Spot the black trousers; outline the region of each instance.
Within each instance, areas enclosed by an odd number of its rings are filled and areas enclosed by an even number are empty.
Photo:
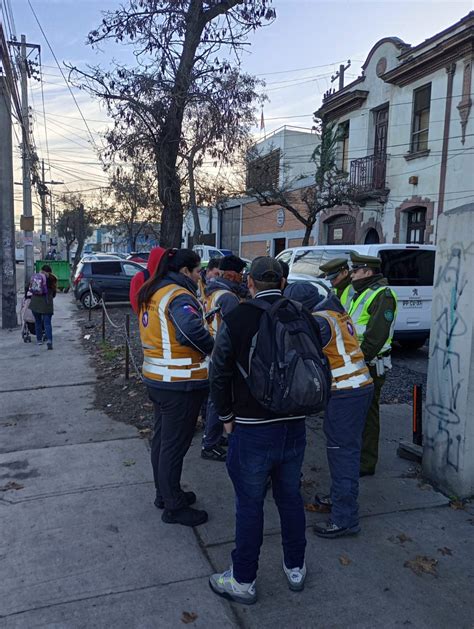
[[[184,507],[186,503],[180,483],[184,458],[190,446],[201,406],[209,390],[205,389],[186,391],[176,391],[147,387],[149,396],[154,405],[155,419],[155,425],[151,448],[151,458],[157,497],[163,500],[166,509],[175,510]]]

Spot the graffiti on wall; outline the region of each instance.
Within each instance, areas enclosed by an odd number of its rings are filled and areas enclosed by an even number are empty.
[[[461,419],[459,413],[459,397],[466,374],[462,370],[462,352],[468,328],[461,306],[469,279],[468,269],[472,269],[472,263],[474,259],[474,243],[456,243],[448,247],[445,240],[439,242],[437,254],[442,261],[438,269],[434,284],[435,296],[434,310],[437,315],[433,325],[430,360],[435,364],[430,368],[433,375],[430,380],[431,389],[426,410],[429,415],[435,418],[436,429],[427,434],[425,441],[426,447],[438,451],[444,464],[458,471],[459,467],[462,440]]]

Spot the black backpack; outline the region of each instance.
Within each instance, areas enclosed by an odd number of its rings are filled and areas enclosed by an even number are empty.
[[[323,353],[319,327],[309,312],[300,303],[283,298],[271,304],[263,299],[255,299],[246,303],[264,311],[261,317],[259,328],[252,340],[247,367],[236,363],[246,382],[251,394],[259,404],[272,413],[282,416],[301,415],[311,415],[324,409],[327,403],[331,385],[331,378],[328,363]]]

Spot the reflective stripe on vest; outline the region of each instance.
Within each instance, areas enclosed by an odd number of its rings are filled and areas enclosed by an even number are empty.
[[[220,297],[227,293],[232,292],[227,290],[223,289],[221,290],[214,291],[211,295],[206,298],[204,306],[206,312],[210,312],[217,306],[217,302]],[[222,316],[220,312],[218,312],[212,317],[211,321],[208,321],[208,325],[211,335],[215,338],[222,322]]]
[[[362,342],[366,329],[370,319],[369,307],[377,296],[388,288],[392,295],[395,302],[395,307],[393,315],[393,320],[390,327],[389,334],[385,342],[378,355],[388,352],[391,348],[395,326],[397,311],[397,294],[389,287],[383,286],[375,289],[370,287],[365,290],[357,299],[352,301],[348,312],[354,322],[359,342]]]
[[[335,390],[361,387],[370,384],[372,380],[357,339],[355,338],[353,324],[348,314],[327,310],[315,312],[313,316],[324,318],[329,324],[331,331],[331,338],[323,350],[330,363],[332,378],[332,389]]]
[[[355,291],[351,283],[344,290],[339,298],[341,303],[347,311],[353,297],[355,293]]]
[[[186,289],[177,285],[169,285],[157,291],[153,296],[147,308],[140,311],[139,319],[140,333],[144,357],[142,370],[145,377],[154,380],[166,382],[178,382],[188,380],[207,380],[209,359],[203,356],[198,349],[180,344],[177,340],[176,331],[169,314],[169,307],[173,299],[183,294],[190,295],[195,299],[194,295]],[[196,300],[196,310],[201,310],[198,302]]]

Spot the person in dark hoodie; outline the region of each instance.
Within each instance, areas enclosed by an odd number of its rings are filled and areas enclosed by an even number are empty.
[[[129,297],[132,309],[138,316],[138,293],[145,282],[154,275],[166,250],[161,247],[156,247],[151,249],[147,264],[147,268],[142,271],[135,274],[131,281],[130,286]]]
[[[211,335],[215,338],[223,320],[235,307],[239,305],[243,279],[242,274],[246,264],[243,260],[233,254],[220,259],[218,275],[206,285],[204,306],[207,313],[211,315],[208,320],[208,324]],[[224,462],[226,458],[226,450],[222,446],[223,441],[222,432],[222,424],[212,401],[208,399],[205,426],[202,444],[201,457],[204,459]]]
[[[372,399],[374,386],[356,335],[353,323],[336,295],[331,294],[325,300],[310,282],[297,282],[288,286],[285,291],[284,296],[300,302],[313,313],[321,331],[323,350],[330,364],[332,379],[331,393],[324,419],[324,430],[327,442],[327,457],[332,481],[330,497],[316,498],[316,503],[331,509],[331,519],[323,526],[315,526],[314,531],[319,537],[330,538],[356,534],[360,531],[358,509],[359,470],[362,439],[366,415]]]
[[[151,457],[156,491],[155,506],[164,510],[162,520],[167,523],[177,523],[188,526],[195,526],[206,522],[208,517],[206,511],[190,508],[197,498],[193,492],[183,492],[180,482],[184,457],[189,449],[202,403],[208,391],[208,357],[212,351],[214,343],[205,322],[203,309],[196,296],[200,267],[200,257],[189,249],[168,249],[164,253],[155,274],[143,285],[138,294],[139,326],[144,358],[142,371],[149,396],[155,407],[155,428],[151,448]]]

